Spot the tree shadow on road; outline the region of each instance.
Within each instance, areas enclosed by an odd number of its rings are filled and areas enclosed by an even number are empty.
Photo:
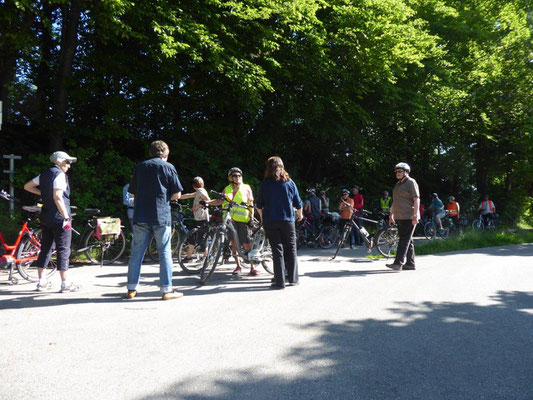
[[[287,353],[278,359],[278,365],[262,365],[259,359],[257,368],[246,370],[226,368],[219,371],[195,371],[171,385],[160,389],[159,393],[144,396],[143,400],[176,399],[197,400],[212,399],[352,399],[533,399],[533,292],[500,292],[490,299],[490,304],[414,302],[400,303],[391,311],[392,317],[386,320],[368,319],[339,322],[325,321],[291,328],[316,332],[315,340],[297,344]]]

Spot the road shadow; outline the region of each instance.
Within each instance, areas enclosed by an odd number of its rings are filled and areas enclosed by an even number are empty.
[[[493,304],[412,302],[398,304],[392,311],[394,316],[387,320],[365,319],[340,322],[324,321],[293,327],[302,330],[313,330],[319,332],[314,341],[297,344],[278,361],[279,365],[297,365],[298,374],[277,372],[280,368],[265,366],[263,372],[228,368],[218,372],[204,375],[201,371],[160,389],[159,393],[151,394],[141,398],[145,400],[178,399],[192,400],[215,399],[239,400],[288,399],[452,399],[456,400],[487,399],[533,399],[533,314],[533,292],[500,292],[491,299]]]

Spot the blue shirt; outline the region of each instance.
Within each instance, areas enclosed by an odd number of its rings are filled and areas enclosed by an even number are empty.
[[[286,221],[294,221],[295,217],[294,208],[298,209],[302,208],[302,201],[299,195],[298,190],[295,184],[292,180],[285,182],[266,179],[261,183],[256,201],[257,207],[263,210],[263,222]]]
[[[435,214],[436,214],[440,213],[444,211],[444,205],[443,203],[439,198],[432,200],[430,207],[432,208]]]
[[[154,226],[171,226],[171,214],[170,201],[171,195],[183,191],[175,167],[171,164],[158,157],[156,157],[140,163],[135,167],[128,191],[135,195],[134,200],[134,208],[133,223],[144,223]]]

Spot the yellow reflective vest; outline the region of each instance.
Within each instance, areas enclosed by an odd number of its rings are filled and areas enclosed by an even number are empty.
[[[251,193],[251,189],[249,185],[245,184],[241,184],[237,192],[233,195],[234,190],[232,185],[228,185],[224,190],[224,194],[230,199],[240,204],[241,202],[250,203],[250,202],[247,196],[244,195],[247,193]],[[240,222],[246,223],[250,221],[250,213],[249,209],[240,207],[233,206],[230,210],[230,215],[233,220]],[[224,201],[222,206],[224,207],[227,206],[228,202]]]

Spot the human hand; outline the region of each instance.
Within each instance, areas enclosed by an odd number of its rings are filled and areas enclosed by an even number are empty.
[[[64,219],[62,224],[62,228],[66,231],[72,229],[72,224],[70,219]]]

